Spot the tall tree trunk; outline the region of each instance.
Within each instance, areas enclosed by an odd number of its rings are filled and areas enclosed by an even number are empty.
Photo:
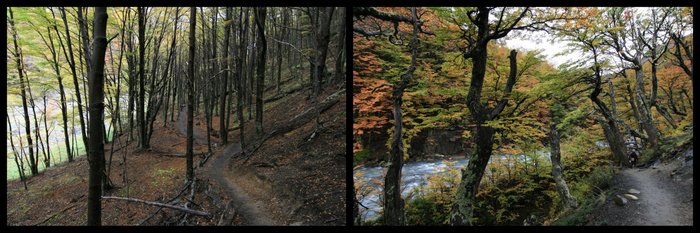
[[[637,106],[641,117],[640,122],[646,134],[650,147],[653,151],[655,157],[658,150],[658,130],[655,125],[651,116],[650,107],[650,103],[646,99],[644,95],[644,87],[643,74],[641,64],[635,66],[635,74],[636,86],[635,90]]]
[[[64,88],[62,81],[62,77],[60,74],[60,69],[58,63],[58,51],[55,49],[51,35],[49,31],[48,35],[54,62],[54,69],[57,75],[58,82],[59,86],[60,99],[60,106],[62,113],[63,129],[65,140],[67,156],[69,162],[73,162],[73,155],[70,148],[70,141],[68,133],[67,110],[66,98]],[[64,53],[66,52],[59,32],[55,23],[53,29],[57,36],[59,43],[63,49]],[[52,14],[53,16],[53,9]]]
[[[334,7],[325,7],[314,9],[318,15],[313,17],[319,19],[315,23],[315,40],[314,47],[315,55],[313,72],[313,91],[312,104],[316,106],[315,117],[315,131],[318,132],[321,126],[320,119],[320,111],[318,98],[320,94],[321,83],[324,77],[325,69],[325,63],[327,55],[330,38],[330,25],[334,9]]]
[[[139,148],[149,148],[148,141],[146,135],[145,108],[145,91],[144,87],[145,81],[145,61],[144,57],[145,53],[145,11],[144,7],[138,7],[138,23],[139,27],[138,31],[139,47],[139,71],[138,75],[139,79],[139,92],[138,97],[140,101],[138,101],[137,114],[138,127],[139,135]]]
[[[404,149],[402,141],[402,128],[403,126],[401,105],[403,101],[402,97],[405,89],[413,79],[413,73],[416,68],[417,47],[419,42],[417,34],[418,30],[418,24],[413,24],[413,37],[410,44],[411,50],[411,63],[406,73],[402,75],[399,83],[395,86],[392,94],[394,123],[394,131],[392,137],[392,141],[389,162],[389,167],[385,178],[384,197],[384,224],[390,226],[400,226],[405,224],[404,201],[401,196],[401,171],[403,164]],[[413,6],[411,10],[414,21],[417,19],[416,10]]]
[[[236,68],[237,68],[238,72],[237,71],[238,77],[236,82],[237,96],[237,112],[240,128],[239,126],[240,140],[241,148],[245,148],[244,131],[245,125],[243,111],[243,101],[244,79],[245,76],[244,71],[245,70],[243,62],[246,56],[246,45],[247,40],[246,36],[248,32],[248,9],[245,10],[245,17],[243,17],[243,9],[242,7],[239,19],[239,24],[245,19],[243,26],[239,27],[239,36],[240,40],[239,47],[239,57]]]
[[[483,7],[479,7],[476,20],[477,32],[477,43],[464,54],[464,58],[471,58],[473,64],[470,87],[467,98],[467,105],[472,115],[472,118],[476,125],[476,132],[474,137],[475,151],[470,159],[466,168],[462,170],[461,181],[457,189],[456,198],[451,210],[451,225],[473,225],[472,219],[474,206],[477,192],[487,164],[491,156],[493,148],[495,129],[485,125],[486,122],[493,119],[499,115],[507,104],[509,99],[509,95],[516,80],[517,68],[516,58],[517,54],[515,50],[511,50],[509,58],[510,62],[510,75],[507,81],[503,97],[494,108],[488,108],[481,103],[481,92],[483,87],[487,60],[487,46],[489,41],[497,36],[489,33],[489,25],[488,21],[490,9]]]
[[[226,121],[228,114],[227,115],[226,104],[227,90],[228,84],[230,65],[228,54],[229,48],[229,43],[231,31],[232,21],[232,11],[231,7],[226,7],[226,22],[227,22],[224,35],[223,60],[225,63],[223,78],[223,85],[221,86],[220,103],[220,108],[219,121],[220,125],[219,132],[221,139],[222,146],[228,144],[228,126]]]
[[[73,81],[75,89],[80,122],[81,132],[83,139],[83,143],[87,151],[88,148],[87,143],[88,143],[84,117],[82,109],[82,104],[78,82],[78,77],[76,69],[76,63],[74,58],[72,45],[71,38],[69,30],[67,18],[67,14],[64,7],[60,7],[62,17],[64,24],[66,35],[66,44],[68,48],[67,52],[64,46],[63,51],[66,58],[68,60],[71,71],[73,77]],[[75,153],[74,156],[78,156]]]
[[[189,52],[188,82],[187,125],[187,149],[186,153],[187,167],[187,181],[194,181],[193,156],[193,113],[194,91],[194,68],[195,46],[196,12],[196,7],[190,7],[190,17]]]
[[[572,196],[570,192],[567,184],[563,176],[562,171],[563,170],[561,162],[560,143],[560,138],[559,133],[557,127],[558,122],[554,120],[554,116],[550,125],[549,140],[551,152],[550,158],[552,165],[551,172],[556,184],[556,188],[559,194],[560,199],[566,208],[576,208],[578,205],[576,198]],[[555,112],[550,105],[550,112]],[[557,102],[552,104],[558,104]]]
[[[283,58],[282,52],[281,43],[277,43],[276,51],[277,59],[277,75],[276,90],[277,94],[280,94],[281,70],[282,56]],[[282,27],[287,27],[288,24],[286,11],[283,9],[281,9],[281,12],[285,12],[282,17],[282,25],[280,25],[277,29],[277,38],[280,40],[284,40],[283,36],[284,34],[284,28]]]
[[[79,29],[80,43],[82,46],[83,52],[79,54],[79,60],[81,63],[81,67],[83,66],[83,57],[85,61],[86,72],[82,74],[89,74],[91,70],[90,63],[89,36],[87,27],[87,18],[83,16],[83,8],[78,6],[77,11]],[[82,110],[83,106],[80,102],[80,99],[78,99],[79,107],[79,112],[81,119],[81,131],[83,138],[83,143],[85,146],[86,153],[89,149],[89,140],[87,132],[89,130],[87,122],[89,120],[84,120],[84,115]],[[74,81],[77,95],[80,96],[78,89],[78,84],[77,79],[74,78]],[[85,89],[85,76],[82,76],[83,84],[83,89]],[[85,98],[87,101],[87,97],[82,97]],[[67,32],[67,37],[69,35]],[[70,45],[69,48],[70,51]]]
[[[602,90],[601,85],[601,81],[602,77],[599,64],[597,59],[598,55],[597,50],[593,49],[595,69],[595,75],[594,91],[590,94],[590,98],[598,108],[601,113],[605,118],[605,120],[599,120],[603,129],[613,155],[613,159],[622,164],[628,165],[626,146],[624,145],[624,141],[617,125],[616,117],[598,97],[598,96]]]
[[[215,76],[219,70],[219,62],[217,58],[217,28],[218,14],[219,8],[214,6],[214,10],[212,20],[211,35],[212,33],[211,40],[211,44],[212,48],[211,53],[212,60],[210,61],[211,67],[210,79],[214,79],[209,81],[211,83],[220,81],[218,77],[223,77],[221,76]],[[216,115],[218,105],[217,104],[217,98],[212,97],[217,96],[219,89],[215,88],[211,85],[210,99],[210,112],[209,123],[211,126],[211,119],[215,113]]]
[[[254,59],[255,53],[254,47],[255,48],[260,45],[253,43],[248,46],[248,57],[246,61],[247,65],[246,90],[246,99],[245,103],[247,104],[248,112],[248,119],[251,120],[253,119],[253,113],[255,112],[252,103],[252,97],[255,92],[253,88],[254,88],[254,69],[256,60]],[[257,30],[251,28],[250,32],[251,36],[249,39],[252,41],[255,41],[257,32]],[[255,15],[255,11],[253,14]]]
[[[131,8],[127,8],[127,12],[126,15],[127,21],[130,21],[129,30],[127,30],[128,34],[126,41],[127,46],[129,52],[125,55],[127,56],[128,72],[128,100],[127,113],[129,133],[129,141],[133,140],[133,134],[134,126],[134,111],[135,105],[138,100],[137,95],[137,88],[136,83],[138,76],[136,69],[138,65],[136,62],[134,53],[133,28],[134,27],[133,22],[129,20],[131,15]]]
[[[25,122],[25,128],[29,149],[29,157],[30,161],[29,163],[32,176],[38,175],[38,167],[35,161],[31,136],[31,131],[29,115],[27,104],[26,93],[25,89],[24,76],[24,70],[23,63],[22,52],[18,44],[18,39],[17,30],[15,27],[13,13],[12,8],[8,8],[10,14],[9,23],[12,30],[14,49],[14,55],[20,81],[20,88],[24,114]],[[21,136],[20,139],[21,142]]]
[[[345,8],[340,8],[338,16],[340,23],[338,29],[338,48],[335,66],[335,81],[344,80],[342,70],[344,66],[344,56],[346,41],[345,35],[346,25]]]
[[[90,118],[90,138],[92,138],[89,154],[90,171],[89,182],[88,207],[88,225],[101,225],[101,199],[102,191],[101,187],[104,167],[104,142],[99,139],[103,133],[103,121],[104,105],[103,101],[104,97],[104,69],[106,46],[107,45],[106,34],[107,15],[105,7],[95,7],[93,33],[94,56],[92,60],[93,68],[89,78],[89,99],[90,106],[89,110]]]
[[[171,42],[170,52],[169,52],[167,65],[166,66],[166,70],[165,74],[167,74],[169,69],[171,69],[170,64],[175,62],[176,44],[177,30],[177,26],[179,19],[179,7],[176,7],[175,13],[175,17],[173,31],[173,38]],[[165,85],[166,87],[165,102],[166,106],[165,106],[163,122],[163,127],[165,127],[167,123],[168,113],[170,105],[174,105],[174,98],[171,104],[170,97],[171,87],[174,78],[172,76],[174,76],[175,72],[171,72],[170,78],[166,76],[168,75],[164,75],[163,78],[168,80]],[[173,95],[175,93],[173,90]],[[171,118],[172,120],[172,113]]]
[[[255,7],[255,22],[257,26],[258,33],[257,34],[257,40],[256,45],[258,53],[257,58],[257,69],[256,73],[257,77],[256,92],[256,103],[255,116],[256,134],[261,135],[263,134],[263,106],[264,102],[263,99],[266,59],[267,41],[266,43],[265,33],[266,7]]]
[[[43,141],[41,137],[40,136],[40,130],[36,112],[35,108],[36,104],[33,97],[30,83],[28,74],[26,73],[26,69],[22,70],[25,72],[26,80],[27,93],[29,94],[29,101],[31,108],[32,112],[32,116],[34,120],[34,124],[35,126],[34,130],[36,142],[38,142],[38,146],[37,144],[35,154],[36,156],[35,158],[36,160],[32,162],[38,166],[39,162],[39,150],[41,147],[41,152],[45,155],[45,151]],[[28,135],[28,137],[32,137],[30,136]]]

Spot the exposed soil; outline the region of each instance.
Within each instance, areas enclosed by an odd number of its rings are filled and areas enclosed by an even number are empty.
[[[322,129],[308,140],[315,128],[313,119],[309,118],[289,132],[268,138],[255,152],[249,155],[240,156],[240,130],[229,130],[229,145],[222,146],[216,131],[219,127],[219,116],[215,115],[212,121],[212,154],[202,168],[197,166],[207,153],[206,129],[203,114],[196,115],[194,121],[194,158],[196,182],[195,197],[189,208],[210,213],[211,217],[190,216],[184,222],[180,211],[148,205],[118,200],[102,200],[102,225],[345,225],[346,186],[345,167],[346,98],[344,93],[340,101],[321,114]],[[109,176],[116,189],[105,191],[104,196],[128,197],[183,206],[183,198],[176,199],[177,203],[170,202],[185,188],[185,161],[186,137],[181,128],[186,126],[186,115],[182,111],[178,120],[164,127],[160,117],[155,121],[150,150],[138,150],[135,139],[127,146],[114,152]],[[37,176],[28,179],[29,190],[25,191],[20,180],[8,181],[7,225],[86,225],[88,161],[82,156],[72,163],[64,163],[48,169]],[[267,133],[310,107],[310,89],[303,89],[283,98],[265,104],[263,127]],[[244,125],[246,144],[258,140],[253,121],[247,119]],[[128,135],[123,135],[114,141],[116,150],[126,144]],[[282,90],[291,90],[301,83],[285,81]],[[323,99],[336,91],[336,87],[327,87],[319,98]],[[266,92],[265,97],[274,96],[277,92],[273,87]],[[111,144],[105,144],[105,152],[108,162]],[[122,172],[126,166],[128,181],[123,183]],[[231,121],[231,129],[239,123],[235,116]],[[232,218],[230,222],[221,220],[227,208],[227,218]],[[189,196],[189,191],[180,196]]]
[[[211,180],[215,180],[220,187],[222,187],[227,196],[231,198],[233,207],[237,214],[241,216],[242,225],[275,225],[273,221],[265,213],[260,210],[260,203],[256,203],[235,183],[228,180],[224,174],[226,170],[225,166],[233,155],[241,152],[240,143],[232,143],[227,145],[224,149],[215,153],[211,159],[204,168],[205,175]],[[186,135],[186,117],[181,117],[178,121],[177,128],[180,133]],[[194,134],[194,140],[198,143],[206,143],[205,135],[197,131]],[[186,112],[184,108],[180,116],[183,116]]]
[[[282,225],[346,225],[346,181],[345,166],[346,162],[345,139],[346,116],[345,111],[346,102],[344,93],[340,101],[327,110],[321,113],[322,130],[311,140],[307,140],[314,130],[314,121],[311,117],[302,125],[292,131],[269,138],[253,154],[241,156],[230,162],[227,178],[248,192],[253,199],[266,204],[272,218]],[[309,95],[311,90],[304,90],[291,95],[278,103],[264,115],[263,125],[266,132],[284,125],[288,120],[310,107]],[[255,134],[254,122],[250,121],[245,124],[244,130],[246,143],[257,141],[260,137]],[[323,99],[337,90],[332,87],[326,89],[319,99]],[[240,137],[238,130],[230,133],[231,141],[239,141]]]
[[[137,150],[136,140],[132,141],[124,148],[113,153],[110,177],[115,189],[105,191],[104,196],[128,197],[157,202],[168,202],[184,188],[186,159],[176,155],[185,151],[185,138],[178,135],[171,125],[163,129],[162,122],[155,121],[154,126],[155,130],[152,135],[151,148],[147,150]],[[7,225],[84,225],[86,220],[87,206],[88,164],[86,157],[81,156],[71,163],[65,163],[49,168],[36,177],[30,177],[27,181],[29,190],[25,191],[20,180],[7,181],[8,208]],[[159,207],[115,200],[102,200],[102,225],[145,225],[164,225],[165,219],[181,213],[174,210],[164,209],[144,223],[147,218],[157,211]],[[193,209],[208,210],[216,209],[205,195],[195,195],[195,202],[198,206]],[[204,225],[216,224],[213,219],[206,219],[202,217],[193,217],[195,224]],[[115,142],[115,150],[126,144],[129,135],[123,135]],[[195,146],[195,153],[200,154],[207,151],[205,146]],[[108,164],[111,143],[104,145]],[[126,167],[128,181],[124,183],[122,171]],[[199,157],[195,157],[195,163],[199,162]],[[126,165],[122,162],[126,155]],[[206,189],[201,184],[199,189]]]
[[[616,194],[622,195],[632,188],[641,191],[636,195],[640,200],[629,200],[625,206],[618,206],[609,198],[603,206],[590,215],[592,225],[693,225],[693,178],[674,178],[670,175],[677,169],[682,166],[682,162],[677,159],[648,168],[641,168],[626,169],[616,175],[614,179],[615,185],[612,190]]]

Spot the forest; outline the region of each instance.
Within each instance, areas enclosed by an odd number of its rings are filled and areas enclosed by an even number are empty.
[[[8,7],[7,12],[7,131],[7,225],[188,225],[211,226],[250,225],[346,225],[346,56],[346,11],[341,7]]]
[[[693,9],[689,7],[353,7],[352,39],[353,195],[353,225],[468,225],[472,226],[495,225],[693,225]]]

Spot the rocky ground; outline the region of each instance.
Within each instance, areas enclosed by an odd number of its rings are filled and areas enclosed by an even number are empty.
[[[607,199],[603,206],[597,209],[590,215],[589,225],[693,225],[693,149],[691,148],[675,158],[664,162],[658,162],[647,168],[638,168],[626,169],[617,174],[614,179],[613,193],[612,197]]]

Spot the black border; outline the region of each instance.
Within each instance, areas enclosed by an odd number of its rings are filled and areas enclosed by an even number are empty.
[[[296,1],[268,0],[250,0],[246,1],[234,0],[223,0],[219,1],[209,0],[190,1],[164,0],[150,2],[118,0],[111,1],[75,2],[70,2],[31,0],[11,0],[2,2],[3,7],[14,6],[86,6],[333,6],[346,7],[346,86],[346,145],[346,192],[346,226],[326,227],[266,227],[260,228],[236,227],[236,229],[256,231],[258,229],[280,231],[301,231],[305,232],[309,230],[318,231],[328,230],[345,232],[358,230],[367,231],[378,231],[397,230],[390,227],[354,227],[352,219],[352,204],[353,198],[350,190],[353,186],[352,173],[353,165],[352,146],[353,141],[352,132],[347,130],[352,128],[352,69],[352,42],[353,34],[351,30],[353,16],[351,7],[358,6],[465,6],[484,5],[507,6],[643,6],[693,6],[695,2],[688,0],[678,1],[674,0],[656,1],[629,1],[571,0],[565,1],[547,0],[527,1],[487,0],[477,1],[441,0],[426,0],[422,1],[414,0],[401,1],[363,0]],[[597,227],[593,228],[579,227],[532,227],[528,228],[495,226],[497,227],[472,227],[473,229],[480,230],[532,231],[541,232],[608,230],[612,231],[627,230],[642,230],[642,228],[632,227]],[[403,227],[399,230],[419,231],[432,230],[472,230],[470,229],[441,227]],[[49,229],[54,231],[92,229],[88,228],[57,227]],[[694,229],[694,226],[674,228],[674,231],[689,232]],[[213,230],[229,230],[228,226],[215,228],[204,228],[208,231]],[[113,231],[124,227],[106,227],[99,230]],[[201,230],[201,227],[181,227],[176,230],[191,229]],[[36,227],[37,230],[48,230],[48,227]],[[651,227],[652,230],[664,229],[667,227]],[[7,143],[6,134],[2,134],[3,140]],[[7,71],[7,62],[1,65]],[[155,229],[152,227],[143,227],[143,229]],[[6,86],[2,86],[3,90],[7,93]],[[6,10],[1,13],[6,18]],[[6,95],[2,97],[6,105]],[[6,228],[11,229],[19,229],[18,227]],[[5,23],[5,33],[8,30]],[[1,39],[6,42],[6,36]],[[6,198],[6,191],[2,195]],[[4,216],[8,218],[5,211]],[[161,230],[161,227],[154,227]]]

